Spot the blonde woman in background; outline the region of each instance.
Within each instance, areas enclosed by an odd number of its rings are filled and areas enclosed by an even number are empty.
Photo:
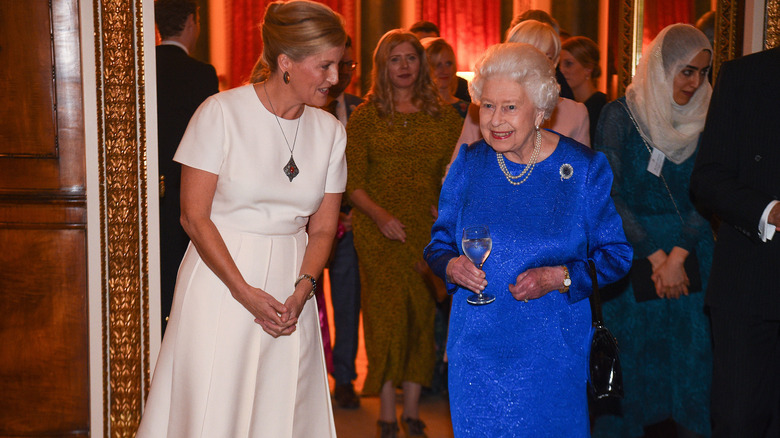
[[[425,49],[431,70],[431,75],[439,91],[440,96],[444,103],[452,105],[463,119],[465,118],[469,107],[469,103],[460,99],[454,95],[458,88],[456,55],[451,45],[442,38],[424,38],[420,41]]]
[[[460,118],[452,107],[442,102],[431,77],[424,49],[415,34],[393,29],[381,38],[373,56],[372,87],[364,102],[352,114],[347,125],[348,139],[347,155],[350,169],[347,191],[355,208],[353,215],[354,240],[361,267],[361,305],[363,310],[366,350],[369,366],[362,393],[380,395],[380,415],[378,423],[378,437],[396,438],[399,428],[395,416],[396,386],[403,388],[403,409],[401,424],[407,436],[425,437],[424,423],[419,417],[419,400],[422,387],[430,385],[434,364],[434,300],[423,279],[413,268],[422,258],[422,251],[429,239],[433,219],[430,209],[437,204],[441,178],[448,160],[451,146],[458,136]]]

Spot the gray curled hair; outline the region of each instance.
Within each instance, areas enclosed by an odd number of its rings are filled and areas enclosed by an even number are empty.
[[[551,62],[544,54],[534,47],[525,43],[504,43],[491,46],[478,61],[475,67],[475,75],[468,87],[473,101],[480,103],[485,82],[490,79],[498,77],[508,78],[515,81],[523,87],[537,109],[544,112],[544,120],[548,119],[557,104],[560,91],[560,87],[555,76],[555,71]]]

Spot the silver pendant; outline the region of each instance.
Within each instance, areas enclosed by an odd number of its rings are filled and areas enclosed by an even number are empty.
[[[292,154],[290,159],[284,168],[283,167],[284,172],[291,182],[299,173],[299,169],[293,158]]]

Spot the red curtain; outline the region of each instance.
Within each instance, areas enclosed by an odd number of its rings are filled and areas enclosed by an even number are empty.
[[[647,46],[663,28],[669,25],[677,23],[692,23],[693,11],[693,2],[685,2],[677,0],[655,0],[654,2],[644,2],[643,41],[643,51]]]
[[[225,73],[228,78],[228,87],[233,88],[242,84],[247,81],[256,62],[262,51],[262,43],[260,31],[260,26],[267,6],[273,0],[228,0],[226,8],[227,26],[229,38],[228,42],[229,64],[229,71]],[[325,4],[345,17],[346,24],[348,33],[354,36],[356,9],[355,0],[320,0],[319,2]]]
[[[456,54],[459,71],[472,71],[475,63],[488,46],[501,42],[501,31],[500,2],[492,0],[416,0],[416,16],[421,20],[431,21],[439,26],[443,38],[452,45]]]
[[[247,82],[256,61],[262,51],[262,45],[259,27],[263,17],[265,9],[272,0],[229,0],[227,4],[226,11],[228,34],[229,71],[225,73],[228,78],[228,87],[233,88]]]

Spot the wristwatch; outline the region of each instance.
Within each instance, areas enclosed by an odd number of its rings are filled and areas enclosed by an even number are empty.
[[[571,279],[570,277],[568,268],[564,265],[563,264],[564,277],[563,284],[564,288],[560,289],[560,293],[566,293],[568,292],[571,285]]]

